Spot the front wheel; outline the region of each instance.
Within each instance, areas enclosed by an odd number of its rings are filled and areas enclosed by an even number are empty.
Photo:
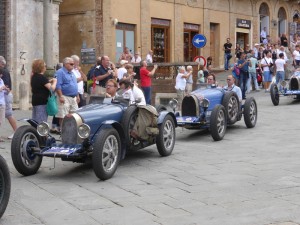
[[[275,106],[279,105],[279,93],[278,86],[274,83],[273,82],[270,88],[270,93],[272,102],[274,105]]]
[[[212,137],[215,141],[219,141],[222,140],[225,135],[227,127],[226,113],[225,110],[224,106],[220,105],[216,105],[213,109],[211,114],[210,121],[210,128]]]
[[[172,153],[175,143],[175,139],[176,135],[175,130],[175,124],[173,119],[172,116],[168,115],[167,114],[162,123],[162,124],[159,125],[159,133],[156,139],[156,143],[158,151],[161,156],[168,156]]]
[[[99,179],[104,180],[110,179],[115,173],[121,157],[121,143],[119,135],[117,131],[113,128],[104,128],[99,133],[94,146],[92,159],[94,172]]]
[[[257,120],[257,105],[255,99],[252,97],[251,97],[245,101],[244,108],[244,120],[247,127],[247,128],[251,128],[255,127]]]
[[[0,218],[1,218],[5,211],[9,201],[11,186],[11,182],[9,170],[5,160],[4,159],[0,154]]]
[[[11,155],[13,163],[17,171],[23,175],[26,176],[32,175],[36,173],[40,167],[42,160],[42,156],[39,156],[34,153],[33,148],[39,148],[41,142],[41,138],[38,134],[35,128],[29,125],[25,125],[18,128],[15,133],[12,140],[11,147]]]

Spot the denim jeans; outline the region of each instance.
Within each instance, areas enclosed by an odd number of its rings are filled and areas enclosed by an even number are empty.
[[[232,54],[230,53],[225,53],[224,56],[224,66],[225,70],[228,70],[229,68],[229,61],[231,60],[228,60],[228,56]]]
[[[153,89],[149,86],[150,87],[141,87],[144,93],[145,98],[146,102],[146,104],[152,105],[151,104],[151,89]]]
[[[277,71],[276,74],[276,84],[280,83],[279,82],[284,80],[285,72],[283,71]]]
[[[240,70],[240,86],[242,93],[242,98],[245,99],[246,97],[246,95],[245,95],[247,87],[246,88],[247,81],[249,77],[248,71],[244,71]]]
[[[258,87],[257,76],[256,72],[249,72],[249,76],[248,83],[250,84],[249,87],[250,89],[248,90],[251,90],[251,84],[252,80],[253,80],[255,87],[256,90],[260,89]]]

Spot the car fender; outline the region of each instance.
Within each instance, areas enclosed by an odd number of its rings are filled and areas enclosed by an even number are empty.
[[[158,117],[157,124],[162,124],[164,119],[167,115],[171,115],[174,121],[175,127],[177,127],[177,121],[175,116],[174,113],[166,111],[162,111],[162,113],[161,111]]]
[[[21,119],[17,121],[26,121],[27,122],[32,126],[37,129],[38,124],[37,121],[36,121],[32,119]]]

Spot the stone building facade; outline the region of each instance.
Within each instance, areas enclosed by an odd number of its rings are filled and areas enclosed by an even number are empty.
[[[234,47],[237,42],[243,47],[248,43],[251,47],[260,42],[260,32],[265,26],[273,42],[277,41],[279,35],[283,33],[290,34],[297,32],[297,23],[294,27],[293,32],[290,28],[299,14],[299,1],[293,0],[171,0],[90,0],[83,1],[79,0],[64,0],[60,6],[60,59],[72,54],[80,54],[83,49],[94,52],[90,62],[94,62],[96,56],[108,55],[112,61],[117,62],[119,57],[125,46],[133,52],[139,51],[143,59],[151,48],[154,52],[154,63],[160,63],[158,74],[153,80],[154,89],[152,99],[155,104],[159,104],[159,98],[169,98],[175,96],[175,88],[176,66],[167,65],[164,63],[172,63],[178,66],[193,61],[196,56],[212,56],[214,68],[224,68],[224,56],[223,45],[229,36]],[[206,45],[200,49],[193,47],[192,40],[196,34],[203,34],[206,38]],[[86,71],[91,65],[87,63],[84,67]],[[162,76],[164,70],[168,75]],[[84,54],[82,58],[89,57]]]
[[[40,58],[45,59],[47,66],[53,69],[54,65],[59,61],[59,35],[58,30],[59,6],[60,0],[5,0],[1,0],[0,3],[0,54],[6,57],[8,69],[10,70],[13,86],[14,101],[23,109],[28,109],[30,106],[30,98],[31,92],[30,88],[31,66],[33,59]]]
[[[279,34],[290,32],[290,23],[294,21],[294,16],[299,13],[299,3],[295,0],[219,0],[215,1],[207,0],[90,0],[83,1],[76,0],[64,0],[60,6],[60,59],[73,53],[80,54],[81,48],[92,48],[96,50],[96,55],[108,54],[113,61],[117,61],[118,57],[122,51],[124,46],[128,46],[132,52],[139,51],[144,59],[149,49],[153,49],[156,62],[183,62],[192,61],[194,57],[200,55],[213,57],[214,67],[223,67],[224,62],[222,49],[227,37],[230,37],[232,44],[239,43],[243,46],[247,44],[253,45],[259,41],[260,31],[265,27],[273,40],[277,40]],[[205,35],[207,42],[206,47],[197,50],[192,44],[192,38],[199,33]]]

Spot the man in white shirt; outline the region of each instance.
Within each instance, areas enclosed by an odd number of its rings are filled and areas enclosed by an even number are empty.
[[[262,43],[263,41],[263,40],[267,38],[267,36],[266,27],[264,27],[260,34],[261,40]]]
[[[293,61],[295,66],[300,66],[300,45],[296,45],[295,48],[295,50],[293,52]]]
[[[226,85],[223,89],[226,91],[232,91],[236,93],[238,97],[240,102],[242,102],[242,93],[241,89],[237,86],[235,84],[235,77],[234,79],[233,75],[228,75],[227,78],[227,87]]]
[[[141,101],[136,105],[146,105],[146,102],[145,97],[143,92],[138,86],[138,84],[136,80],[134,80],[134,84],[132,86],[132,90],[134,97],[135,100],[137,100],[137,99]]]
[[[179,68],[179,72],[176,78],[176,83],[175,88],[177,92],[178,104],[178,110],[182,109],[181,108],[181,103],[184,97],[185,93],[186,84],[186,80],[191,74],[192,73],[185,74],[185,68],[186,67],[182,66],[180,67]]]
[[[121,66],[120,67],[118,70],[117,74],[119,81],[122,79],[123,79],[124,74],[128,72],[127,71],[125,67],[125,65],[129,62],[126,60],[121,60],[120,63]]]
[[[279,82],[284,80],[285,75],[285,71],[286,61],[284,59],[284,55],[285,54],[281,53],[280,52],[279,57],[275,62],[276,70],[276,84],[280,83]]]
[[[284,57],[284,60],[287,61],[288,59],[287,55],[285,51],[285,47],[284,46],[280,46],[280,47],[277,51],[277,56],[279,59],[279,54],[282,53],[283,53]]]
[[[131,63],[140,63],[141,61],[140,53],[139,52],[135,52],[135,53],[131,61]]]
[[[153,51],[151,50],[149,50],[149,52],[146,56],[146,62],[149,63],[153,63],[153,59],[152,54],[153,56]]]
[[[79,108],[85,105],[86,103],[85,99],[84,98],[84,82],[88,81],[87,80],[87,77],[83,72],[81,69],[80,65],[79,67],[80,62],[80,58],[76,55],[72,55],[71,58],[73,59],[74,63],[74,67],[72,71],[75,75],[77,80],[78,92],[80,100],[78,104],[78,106]]]

